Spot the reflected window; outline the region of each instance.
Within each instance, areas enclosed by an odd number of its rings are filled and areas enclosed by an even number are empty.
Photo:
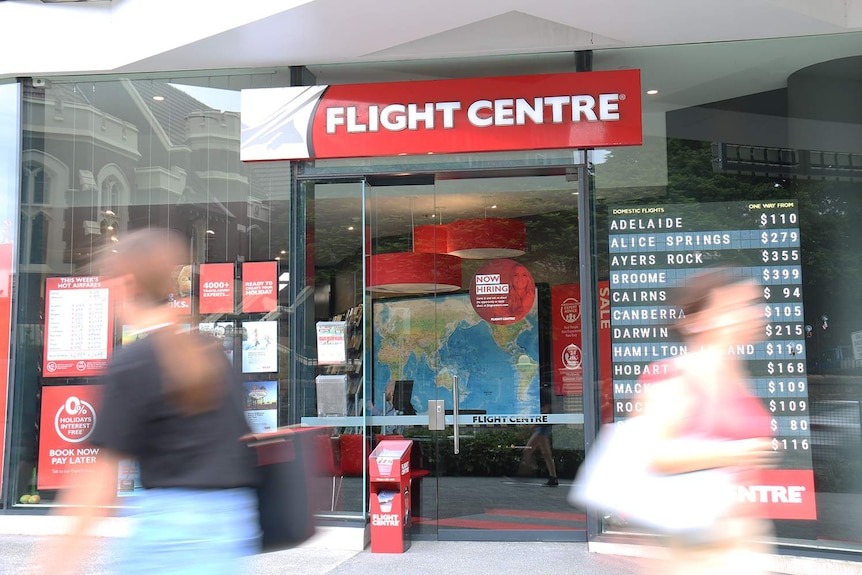
[[[33,217],[31,226],[30,241],[29,263],[34,264],[41,264],[46,263],[47,251],[47,239],[49,223],[49,219],[45,214],[40,212]]]
[[[50,189],[51,179],[42,166],[38,164],[25,164],[23,168],[22,179],[22,199],[25,204],[31,204],[42,205],[50,202]]]
[[[103,213],[119,214],[121,186],[115,177],[107,177],[102,183],[98,209]]]
[[[22,201],[25,205],[38,206],[50,204],[50,192],[51,178],[42,165],[37,163],[25,163],[22,170]],[[27,261],[32,264],[42,264],[47,262],[47,249],[49,226],[49,218],[43,211],[39,211],[34,214],[25,216],[22,220],[23,230],[29,230],[29,248],[27,252]]]

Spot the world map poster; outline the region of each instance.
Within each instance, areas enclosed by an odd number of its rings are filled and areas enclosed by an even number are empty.
[[[388,383],[400,380],[414,381],[411,403],[417,413],[427,413],[428,400],[444,399],[446,409],[452,409],[453,378],[457,376],[459,384],[459,409],[476,410],[491,415],[539,413],[539,337],[537,303],[533,302],[531,310],[522,320],[506,325],[492,324],[482,319],[473,308],[469,293],[380,300],[373,304],[373,405],[384,405],[384,391]]]

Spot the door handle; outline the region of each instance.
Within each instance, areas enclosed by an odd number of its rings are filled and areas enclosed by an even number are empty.
[[[445,413],[444,400],[428,400],[428,407],[429,421],[428,426],[429,430],[436,431],[441,431],[445,430]]]
[[[459,421],[458,423],[459,415],[459,379],[457,375],[453,375],[453,407],[454,447],[454,454],[459,454],[460,447],[459,438]]]

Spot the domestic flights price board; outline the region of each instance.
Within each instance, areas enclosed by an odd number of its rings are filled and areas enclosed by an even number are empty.
[[[749,384],[769,412],[773,449],[782,455],[779,473],[786,472],[780,486],[765,494],[762,502],[783,503],[792,487],[801,504],[800,489],[811,502],[801,506],[776,505],[773,518],[810,519],[814,516],[810,428],[802,282],[799,218],[796,200],[756,201],[683,204],[613,206],[609,208],[609,263],[614,421],[626,419],[640,411],[638,380],[655,362],[690,352],[671,327],[682,313],[671,304],[673,291],[684,285],[687,279],[715,265],[731,265],[741,278],[754,280],[762,286],[765,325],[761,341],[727,351],[741,357],[751,377]]]

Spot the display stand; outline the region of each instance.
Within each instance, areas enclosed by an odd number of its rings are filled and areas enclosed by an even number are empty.
[[[338,417],[362,415],[364,404],[362,384],[363,344],[362,330],[363,306],[359,305],[349,309],[344,313],[336,315],[324,322],[318,322],[318,326],[342,324],[343,333],[340,354],[333,353],[332,349],[323,349],[321,343],[332,341],[318,334],[318,359],[325,359],[318,364],[316,381],[317,395],[317,409],[319,417]],[[332,348],[339,347],[333,343]]]
[[[344,374],[340,375],[319,375],[315,377],[317,396],[317,409],[319,417],[336,416],[343,417],[347,415],[350,402],[348,400],[348,375]]]
[[[372,553],[401,553],[410,547],[409,530],[411,519],[410,490],[410,455],[413,441],[409,440],[385,440],[380,442],[370,455],[368,468],[370,487],[371,547]]]

